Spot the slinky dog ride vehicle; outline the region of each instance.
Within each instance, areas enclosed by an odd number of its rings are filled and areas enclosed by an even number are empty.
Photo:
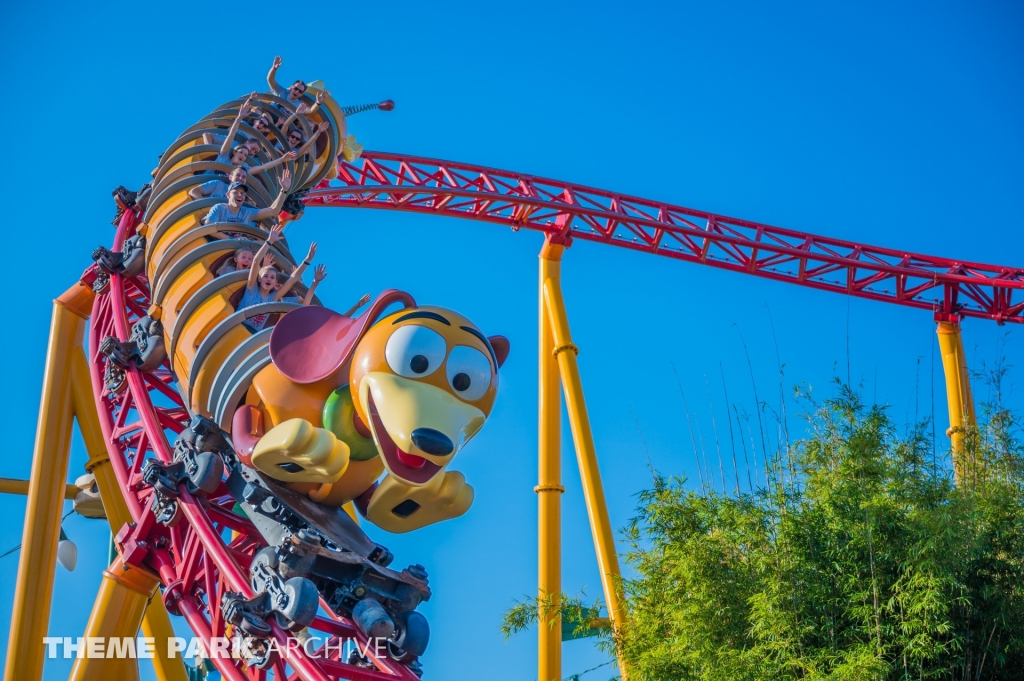
[[[420,564],[393,571],[391,551],[371,540],[343,507],[356,508],[365,519],[390,532],[406,532],[464,514],[473,502],[473,490],[462,474],[447,467],[484,424],[497,396],[498,370],[510,351],[506,338],[486,335],[464,315],[445,308],[419,306],[405,291],[385,290],[358,316],[343,316],[318,303],[270,302],[239,308],[249,272],[216,274],[238,249],[266,241],[273,220],[204,224],[203,217],[223,198],[193,198],[188,191],[233,167],[217,159],[218,145],[232,125],[260,146],[253,164],[277,161],[284,152],[271,141],[286,139],[273,122],[260,133],[241,117],[253,105],[272,111],[290,104],[270,94],[227,104],[188,129],[162,156],[151,187],[136,194],[118,191],[119,205],[142,218],[119,252],[97,249],[94,288],[102,292],[113,272],[134,279],[148,307],[126,340],[104,339],[99,349],[105,357],[104,386],[111,396],[124,390],[129,366],[146,373],[168,366],[191,421],[174,439],[173,461],[145,460],[140,483],[152,486],[151,509],[156,522],[173,528],[182,516],[181,494],[213,498],[229,493],[236,502],[233,512],[253,524],[266,545],[250,547],[251,597],[226,589],[219,604],[224,620],[233,626],[247,665],[262,668],[272,664],[272,624],[297,633],[313,621],[321,600],[334,613],[351,619],[365,636],[386,639],[388,655],[418,674],[430,629],[416,607],[431,596],[426,571]],[[352,160],[360,150],[353,137],[347,137],[343,110],[327,95],[315,112],[295,119],[307,140],[324,123],[327,129],[305,155],[279,164],[293,179],[285,189],[275,173],[250,174],[247,195],[259,209],[274,204],[274,197],[294,199],[336,173],[336,156]],[[297,265],[285,238],[269,246],[275,262],[286,269]],[[302,211],[285,202],[281,220],[295,220]],[[243,321],[265,315],[265,327],[254,333]]]

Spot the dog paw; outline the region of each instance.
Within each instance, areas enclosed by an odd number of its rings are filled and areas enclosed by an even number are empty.
[[[350,458],[349,447],[328,430],[315,427],[306,420],[297,418],[285,421],[264,434],[253,449],[251,460],[253,466],[275,479],[288,482],[333,483],[340,479],[348,466]]]
[[[399,482],[391,475],[385,476],[371,498],[367,507],[367,518],[376,525],[390,532],[403,533],[422,528],[428,525],[463,515],[470,507],[474,498],[474,489],[466,482],[463,473],[455,471],[442,471],[424,486],[412,487]]]

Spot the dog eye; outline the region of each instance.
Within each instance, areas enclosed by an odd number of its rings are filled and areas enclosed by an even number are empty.
[[[407,325],[399,328],[393,333],[387,342],[385,349],[386,360],[392,371],[401,376],[411,378],[426,376],[438,369],[444,360],[447,347],[444,339],[441,335],[426,327],[415,325]]]
[[[447,358],[446,371],[449,383],[455,391],[459,398],[468,401],[474,401],[480,399],[486,393],[491,381],[491,364],[488,358],[476,349],[465,346],[455,346]]]

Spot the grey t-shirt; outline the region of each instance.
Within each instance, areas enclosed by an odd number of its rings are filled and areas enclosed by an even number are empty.
[[[218,154],[214,161],[226,164],[230,165],[234,165],[231,160],[231,151],[225,154]],[[243,162],[239,164],[241,168],[242,166],[247,172],[251,169],[247,162]]]
[[[218,180],[211,180],[200,185],[200,189],[204,196],[211,198],[222,198],[226,197],[228,183]]]
[[[235,165],[231,163],[231,153],[230,151],[226,154],[218,154],[213,160],[218,163],[223,163],[231,166]],[[200,174],[211,175],[227,176],[228,173],[219,169],[208,169]],[[245,169],[248,174],[250,171],[250,165],[246,162],[242,162],[239,166]]]
[[[271,92],[287,102],[288,108],[275,102],[272,105],[281,112],[286,118],[292,114],[299,105],[305,101],[301,96],[295,100],[290,99],[290,93],[288,88],[279,85]]]
[[[232,273],[238,270],[238,269],[233,259],[226,262],[219,267],[215,272],[215,276],[219,277],[228,274]]]
[[[240,206],[236,212],[233,212],[227,203],[221,203],[212,207],[204,219],[205,224],[222,223],[228,223],[245,224],[254,226],[259,209],[247,206]]]
[[[290,99],[290,92],[289,88],[279,85],[273,90],[273,94],[287,101],[290,107],[294,110],[303,100],[301,95],[299,99],[294,100]]]
[[[245,292],[236,309],[240,311],[246,308],[269,302],[273,302],[274,296],[274,291],[264,293],[258,284],[252,288],[246,288]],[[243,324],[254,332],[262,330],[269,316],[268,314],[260,314],[246,319]]]

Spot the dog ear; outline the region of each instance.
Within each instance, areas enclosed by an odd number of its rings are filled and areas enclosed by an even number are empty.
[[[380,294],[364,315],[356,318],[349,318],[319,306],[302,307],[285,314],[275,326],[270,336],[269,351],[271,359],[277,368],[289,379],[300,384],[310,384],[327,378],[339,370],[351,356],[361,338],[389,304],[400,303],[406,307],[415,307],[415,302],[409,294],[389,288]]]
[[[499,369],[504,363],[507,358],[510,351],[510,341],[504,336],[497,335],[488,337],[488,341],[494,351]]]
[[[361,335],[361,326],[354,320],[319,306],[309,306],[292,310],[282,317],[274,327],[270,337],[269,354],[277,369],[290,380],[300,384],[308,384],[323,380],[338,370],[351,355]]]

